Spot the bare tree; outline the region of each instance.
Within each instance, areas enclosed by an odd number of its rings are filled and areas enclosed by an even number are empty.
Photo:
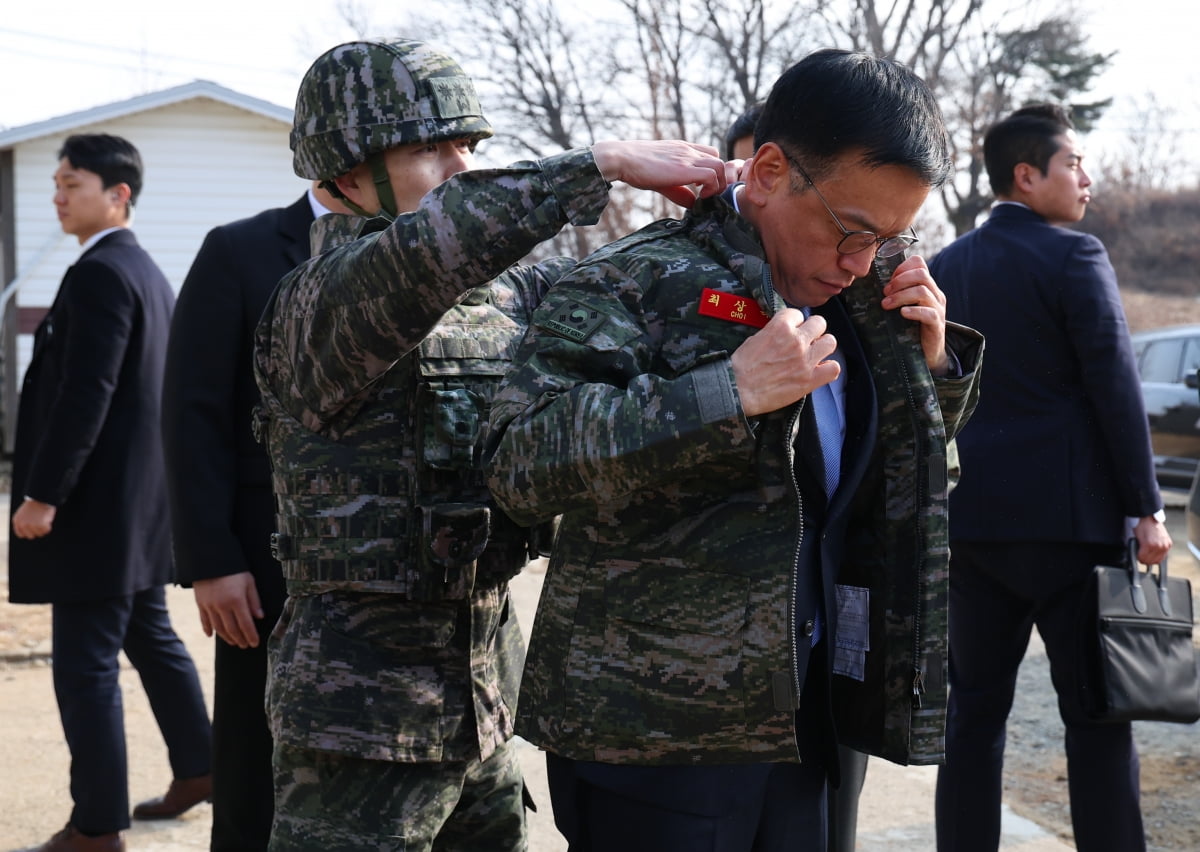
[[[461,25],[451,26],[449,36],[461,47],[457,52],[478,82],[488,112],[504,116],[507,145],[536,156],[589,143],[599,134],[610,131],[616,122],[609,108],[613,74],[606,61],[596,62],[597,45],[583,28],[563,18],[555,4],[549,0],[457,0]]]
[[[500,132],[488,148],[538,156],[605,137],[673,137],[718,142],[734,117],[765,96],[776,75],[810,49],[823,46],[846,47],[893,58],[913,68],[932,86],[944,108],[959,172],[955,181],[944,188],[940,198],[957,233],[969,229],[991,200],[983,173],[981,141],[985,128],[1013,108],[1033,100],[1076,101],[1112,57],[1089,52],[1076,15],[1040,16],[1030,0],[997,0],[984,7],[983,0],[612,0],[605,6],[615,18],[565,9],[551,0],[454,0],[442,11],[439,31],[423,23],[422,32],[436,33],[478,81],[485,108]],[[639,211],[650,216],[673,215],[678,211],[664,202],[648,203],[644,193],[629,201],[623,224],[637,220]],[[1107,103],[1074,103],[1076,118],[1084,125],[1102,112]],[[357,0],[339,0],[352,19]],[[592,238],[576,236],[576,253]]]
[[[1176,177],[1175,168],[1184,158],[1178,135],[1171,130],[1170,124],[1178,112],[1174,107],[1162,103],[1153,92],[1149,92],[1135,103],[1125,130],[1125,137],[1116,149],[1100,160],[1099,174],[1105,185],[1127,192],[1141,190],[1155,191],[1168,189]]]

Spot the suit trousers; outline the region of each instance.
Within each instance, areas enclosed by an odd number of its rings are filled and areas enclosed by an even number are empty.
[[[826,770],[817,763],[698,766],[629,766],[570,760],[547,752],[547,771],[556,826],[568,841],[568,852],[826,852]]]
[[[191,657],[170,624],[163,586],[156,586],[130,595],[94,601],[52,604],[53,680],[62,723],[71,758],[70,787],[74,807],[69,823],[84,834],[106,834],[130,827],[130,814],[122,697],[119,681],[119,652],[123,650],[140,678],[167,749],[170,766],[175,778],[199,777],[210,772],[211,730],[197,671]]]
[[[1083,852],[1137,852],[1146,848],[1139,802],[1139,764],[1130,724],[1090,723],[1080,708],[1076,691],[1078,625],[1085,583],[1093,567],[1120,558],[1120,547],[1070,543],[954,541],[951,546],[949,610],[949,669],[950,687],[945,764],[939,768],[936,797],[937,849],[941,852],[981,852],[998,849],[1006,723],[1014,697],[1018,671],[1034,625],[1044,641],[1064,726],[1071,814],[1077,850]]]
[[[273,742],[264,707],[267,672],[267,641],[281,612],[286,593],[282,578],[277,576],[266,583],[259,581],[258,589],[265,616],[257,624],[259,643],[258,647],[242,649],[227,643],[218,637],[215,641],[213,720],[213,818],[210,852],[242,852],[267,849],[274,812]]]
[[[829,784],[827,795],[828,823],[828,852],[854,852],[856,845],[859,798],[864,785],[869,755],[839,744],[838,753],[841,781],[839,788]]]

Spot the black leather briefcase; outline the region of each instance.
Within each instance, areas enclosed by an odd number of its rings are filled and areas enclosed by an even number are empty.
[[[1166,559],[1156,568],[1141,569],[1136,559],[1137,541],[1130,539],[1124,566],[1096,566],[1082,610],[1081,638],[1080,695],[1085,712],[1096,721],[1125,722],[1139,720],[1191,723],[1200,719],[1200,684],[1193,641],[1193,600],[1189,580],[1168,576]]]

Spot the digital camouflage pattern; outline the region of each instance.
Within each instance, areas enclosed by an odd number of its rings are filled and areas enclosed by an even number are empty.
[[[572,759],[645,764],[795,761],[800,657],[794,641],[802,508],[792,466],[801,402],[748,423],[739,406],[729,355],[756,329],[699,315],[703,288],[747,297],[770,316],[782,308],[754,230],[722,198],[702,202],[682,221],[662,221],[597,252],[557,284],[539,309],[514,366],[493,405],[490,480],[496,499],[522,524],[564,513],[535,622],[522,684],[517,732],[537,745]],[[881,308],[878,274],[853,284],[845,302],[872,367],[879,408],[877,447],[853,505],[845,561],[838,582],[870,587],[870,640],[864,684],[840,676],[834,712],[844,742],[895,761],[921,763],[940,760],[945,702],[946,442],[973,409],[982,339],[968,328],[948,327],[948,343],[962,361],[963,377],[933,380],[908,321]]]
[[[507,603],[507,580],[527,559],[528,534],[507,520],[488,497],[479,463],[490,398],[534,307],[567,262],[561,259],[535,267],[508,267],[568,222],[595,223],[607,200],[607,186],[588,151],[578,150],[506,169],[463,172],[440,185],[413,211],[387,225],[350,216],[322,219],[317,255],[280,282],[256,331],[255,370],[264,405],[256,423],[272,461],[279,531],[274,542],[289,588],[288,606],[271,640],[267,714],[277,743],[318,752],[399,762],[485,760],[511,737],[522,646]]]
[[[305,74],[298,92],[290,141],[295,174],[305,178],[327,180],[345,173],[372,155],[398,145],[457,139],[477,140],[493,136],[492,128],[483,116],[473,82],[453,58],[420,41],[398,40],[390,42],[351,42],[334,47],[318,58]]]
[[[307,755],[283,746],[277,747],[273,758],[282,780],[278,787],[279,807],[272,838],[272,847],[290,850],[352,850],[356,852],[428,852],[433,849],[461,852],[523,852],[527,849],[522,777],[515,748],[510,742],[482,763],[444,763],[415,766],[361,760],[335,755],[323,756],[318,764],[323,784],[310,783],[313,768]]]

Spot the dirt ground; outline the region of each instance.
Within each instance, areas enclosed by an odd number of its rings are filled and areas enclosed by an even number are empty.
[[[8,603],[8,580],[6,572],[0,578],[0,650],[0,661],[18,661],[23,656],[38,658],[49,653],[50,621],[50,605],[13,605]]]

